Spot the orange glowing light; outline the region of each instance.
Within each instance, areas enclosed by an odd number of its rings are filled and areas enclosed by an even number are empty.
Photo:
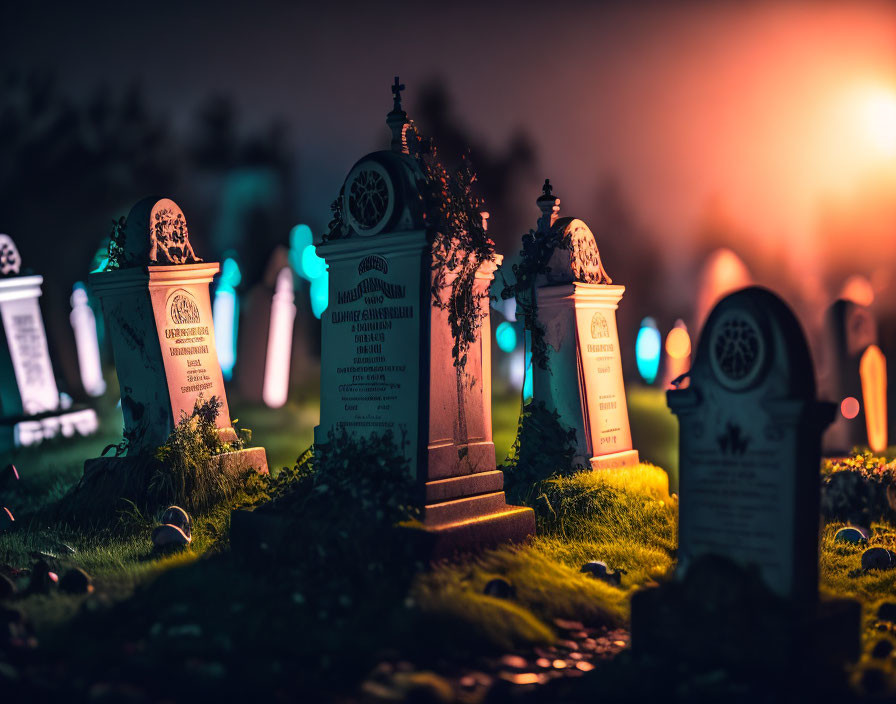
[[[860,373],[865,410],[868,445],[875,452],[882,452],[886,449],[888,440],[887,431],[887,408],[886,393],[887,381],[885,357],[877,345],[870,345],[863,354],[860,363]]]
[[[871,306],[874,300],[874,290],[871,283],[867,277],[860,275],[852,275],[844,283],[839,298],[848,300],[862,306]]]
[[[851,396],[843,399],[840,405],[840,409],[841,413],[846,419],[851,420],[855,418],[858,414],[860,409],[860,404],[856,398]]]
[[[682,359],[688,356],[691,351],[691,343],[687,330],[681,327],[674,327],[668,334],[665,343],[665,348],[668,355],[674,359]]]
[[[867,89],[861,107],[864,132],[869,144],[882,155],[888,157],[896,157],[896,94],[893,90],[880,86],[872,86]]]

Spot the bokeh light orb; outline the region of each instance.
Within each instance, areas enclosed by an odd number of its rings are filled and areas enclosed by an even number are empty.
[[[840,405],[840,411],[844,418],[851,420],[855,418],[859,414],[860,408],[859,401],[854,397],[850,396],[843,399]]]
[[[517,347],[517,334],[512,324],[506,321],[504,321],[497,326],[495,333],[497,345],[503,352],[508,353],[512,352]]]
[[[862,306],[871,306],[874,301],[874,290],[870,281],[867,277],[860,275],[852,275],[844,282],[839,298],[850,301]]]
[[[654,318],[648,317],[643,319],[636,339],[636,362],[639,373],[647,384],[652,384],[656,379],[659,367],[660,357],[662,347],[660,334]]]
[[[327,268],[325,260],[317,255],[315,246],[309,243],[302,252],[300,273],[311,281],[318,279],[326,272]]]
[[[673,359],[684,359],[691,353],[691,343],[687,330],[682,327],[675,327],[668,333],[665,344],[666,353]]]

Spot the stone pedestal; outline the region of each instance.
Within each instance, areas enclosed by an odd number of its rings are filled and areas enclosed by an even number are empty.
[[[98,423],[95,411],[87,408],[62,409],[50,357],[39,302],[43,278],[38,275],[21,275],[0,279],[0,400],[0,449],[31,445],[56,436],[90,435],[97,430]]]
[[[548,360],[546,369],[533,364],[533,401],[543,401],[548,409],[557,411],[563,423],[576,430],[577,449],[574,464],[589,463],[594,470],[636,465],[639,461],[638,452],[633,449],[623,380],[615,313],[625,290],[625,286],[573,282],[537,288],[538,321],[545,331]]]
[[[475,290],[481,311],[486,315],[462,367],[455,366],[452,351],[454,342],[447,312],[432,304],[433,273],[427,232],[420,230],[381,235],[365,240],[354,238],[325,243],[317,251],[328,263],[330,278],[330,305],[323,317],[321,422],[315,431],[315,445],[326,445],[329,432],[381,435],[389,430],[409,460],[412,474],[407,480],[419,484],[424,526],[434,535],[433,553],[448,554],[454,549],[523,539],[535,532],[532,509],[507,506],[503,490],[503,472],[497,471],[491,432],[491,370],[487,291],[501,257],[487,263],[477,272]],[[449,274],[440,293],[445,301],[453,279]]]
[[[235,440],[236,436],[231,426],[222,373],[217,360],[208,287],[220,267],[216,262],[162,266],[139,266],[91,274],[89,280],[92,291],[102,304],[121,388],[122,410],[130,452],[150,451],[164,443],[183,414],[190,415],[200,394],[206,400],[215,395],[223,404],[217,422],[224,442]]]

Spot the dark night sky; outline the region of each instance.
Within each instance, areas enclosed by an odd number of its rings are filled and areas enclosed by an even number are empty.
[[[894,163],[881,164],[858,148],[837,106],[849,104],[851,90],[872,81],[896,88],[896,7],[882,4],[801,3],[608,5],[592,3],[423,3],[305,4],[263,0],[251,3],[22,3],[6,11],[0,35],[0,65],[26,69],[53,68],[74,97],[104,84],[118,87],[139,79],[154,109],[182,129],[201,101],[215,92],[233,95],[250,127],[280,116],[288,123],[299,163],[300,215],[319,228],[327,221],[329,204],[354,159],[383,144],[391,78],[398,72],[408,87],[406,105],[412,109],[415,88],[436,76],[447,82],[458,118],[497,150],[522,126],[537,147],[540,175],[551,176],[569,214],[581,211],[608,173],[619,179],[638,216],[680,260],[689,254],[685,243],[710,202],[756,242],[787,238],[801,260],[814,233],[820,199],[853,199],[856,189],[886,167],[890,184]],[[520,207],[535,219],[534,192],[519,193]]]

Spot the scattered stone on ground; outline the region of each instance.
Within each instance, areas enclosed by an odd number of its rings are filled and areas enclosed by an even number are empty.
[[[152,534],[152,539],[153,543],[156,548],[165,548],[181,546],[186,546],[191,542],[191,538],[184,533],[182,529],[176,526],[168,524],[163,524],[155,528]]]
[[[882,547],[873,547],[864,551],[861,557],[861,567],[865,570],[887,570],[896,568],[896,555],[891,551]]]
[[[32,593],[39,593],[43,594],[48,593],[53,586],[58,582],[58,576],[51,568],[49,564],[46,560],[40,559],[34,565],[32,569],[28,587],[28,591]]]
[[[849,526],[838,530],[835,536],[835,541],[856,544],[866,543],[870,536],[870,531],[867,529],[853,526]]]
[[[590,628],[577,621],[558,619],[554,621],[560,638],[552,645],[535,647],[531,651],[512,653],[497,657],[484,657],[473,663],[446,663],[439,669],[443,674],[442,681],[450,686],[451,697],[446,699],[435,697],[433,689],[426,689],[425,694],[431,697],[420,701],[451,701],[468,702],[503,701],[507,698],[529,694],[539,686],[559,678],[576,678],[595,669],[595,662],[612,658],[629,645],[629,633],[624,629]],[[409,692],[407,683],[433,675],[426,671],[416,671],[413,664],[400,660],[394,659],[380,662],[362,684],[361,690],[372,701],[404,701]],[[414,694],[424,695],[424,690],[419,688]],[[439,696],[445,696],[444,690],[439,689]]]
[[[885,659],[890,656],[893,651],[894,647],[892,642],[886,639],[882,639],[876,643],[871,652],[871,657],[877,659]]]
[[[507,599],[512,598],[515,594],[515,589],[508,580],[499,577],[491,580],[485,585],[483,592],[484,594],[498,598]]]
[[[192,522],[188,513],[182,508],[173,505],[167,508],[161,519],[162,524],[172,525],[180,529],[186,537],[191,539]]]
[[[91,577],[83,570],[79,568],[72,568],[63,575],[59,582],[59,587],[61,591],[71,594],[85,594],[90,593],[94,590]]]
[[[608,567],[604,561],[592,561],[584,564],[579,572],[587,574],[595,579],[599,579],[615,586],[621,585],[621,577],[625,570],[613,570]]]
[[[879,607],[877,613],[877,619],[884,620],[896,623],[896,602],[884,602]]]

